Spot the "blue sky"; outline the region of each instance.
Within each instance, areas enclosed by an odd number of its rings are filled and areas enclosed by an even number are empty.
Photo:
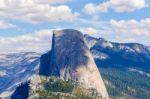
[[[127,43],[130,42],[137,42],[146,45],[150,46],[150,15],[149,10],[150,12],[150,5],[149,7],[150,1],[148,0],[0,0],[0,39],[1,47],[0,51],[4,52],[17,51],[44,51],[48,49],[52,32],[52,30],[56,29],[71,28],[80,30],[82,33],[86,33],[98,37],[102,37],[106,39],[111,41]],[[34,47],[31,47],[33,43]],[[40,48],[43,47],[43,49]]]

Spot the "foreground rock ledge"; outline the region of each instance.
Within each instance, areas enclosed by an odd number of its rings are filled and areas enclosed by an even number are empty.
[[[78,82],[85,86],[87,88],[93,88],[97,90],[101,95],[103,98],[108,99],[109,99],[108,93],[107,92],[103,81],[99,71],[95,63],[91,53],[84,40],[82,33],[76,30],[70,29],[65,29],[63,30],[58,30],[54,31],[53,36],[52,43],[52,47],[51,51],[43,55],[42,54],[41,61],[40,69],[39,73],[40,75],[49,76],[53,75],[58,76],[66,81],[70,79]]]

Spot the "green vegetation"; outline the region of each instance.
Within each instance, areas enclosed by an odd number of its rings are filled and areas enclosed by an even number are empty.
[[[41,78],[42,82],[41,83],[42,89],[36,91],[39,95],[39,99],[102,99],[95,89],[87,89],[75,82],[70,80],[68,81],[64,81],[61,79],[57,77],[46,77],[48,78],[43,77]]]
[[[100,68],[102,76],[107,82],[108,80],[108,83],[106,83],[107,87],[106,85],[109,95],[115,99],[117,98],[115,97],[122,97],[122,99],[150,99],[150,78],[146,76],[140,75],[137,73],[131,72],[126,69],[112,68],[111,67],[103,68],[105,67],[101,68],[103,67]]]
[[[110,67],[101,67],[100,69],[103,79],[105,79],[105,84],[107,88],[107,90],[111,99],[150,99],[150,77],[145,76],[137,73],[128,71],[127,69]],[[70,80],[68,81],[64,81],[61,79],[57,77],[41,77],[41,81],[39,85],[39,89],[35,91],[34,89],[35,94],[39,93],[39,98],[37,99],[102,99],[95,89],[87,89],[75,82]]]
[[[60,92],[67,93],[71,93],[75,85],[76,84],[72,84],[74,83],[70,80],[65,82],[63,80],[59,79],[56,80],[53,76],[53,78],[49,78],[49,81],[48,82],[44,82],[43,84],[45,89],[52,92]]]

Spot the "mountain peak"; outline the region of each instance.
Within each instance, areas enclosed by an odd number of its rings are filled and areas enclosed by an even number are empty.
[[[67,81],[68,80],[70,79],[80,83],[84,85],[87,88],[93,88],[97,90],[100,94],[102,97],[107,99],[109,98],[103,81],[95,63],[91,53],[90,52],[90,51],[84,40],[84,37],[82,33],[76,30],[70,29],[63,29],[65,30],[60,30],[54,31],[52,45],[52,50],[48,53],[42,56],[41,59],[40,74],[42,75],[46,74],[46,76],[52,75],[56,75],[63,79]],[[47,73],[44,72],[47,71]]]

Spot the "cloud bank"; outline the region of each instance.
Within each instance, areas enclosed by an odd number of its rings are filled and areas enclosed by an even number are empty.
[[[4,21],[0,21],[0,29],[7,29],[17,27],[14,25]]]
[[[66,21],[72,21],[76,19],[79,15],[80,14],[76,12],[72,12],[71,8],[69,6],[65,5],[61,5],[55,6],[51,4],[56,3],[61,3],[69,1],[67,0],[58,0],[60,1],[54,0],[0,0],[0,18],[3,19],[15,19],[31,23],[33,23],[48,22]]]
[[[116,12],[132,12],[136,10],[141,9],[148,6],[147,4],[146,6],[146,1],[144,0],[108,0],[104,2],[99,4],[90,3],[86,4],[84,8],[84,12],[87,14],[97,14],[106,12],[110,9],[114,10]]]
[[[41,30],[34,33],[33,33],[26,35],[19,36],[15,37],[0,37],[0,49],[1,47],[0,52],[6,53],[4,52],[26,52],[30,51],[39,52],[44,52],[48,50],[51,46],[52,30],[50,29],[44,29],[46,30]]]
[[[142,19],[138,21],[134,19],[126,20],[122,20],[116,21],[118,20],[111,19],[109,23],[110,23],[110,27],[113,32],[114,32],[116,36],[115,37],[117,38],[114,38],[114,41],[125,42],[142,42],[146,44],[148,44],[149,41],[150,43],[149,37],[150,39],[150,18],[145,18],[147,19]]]

